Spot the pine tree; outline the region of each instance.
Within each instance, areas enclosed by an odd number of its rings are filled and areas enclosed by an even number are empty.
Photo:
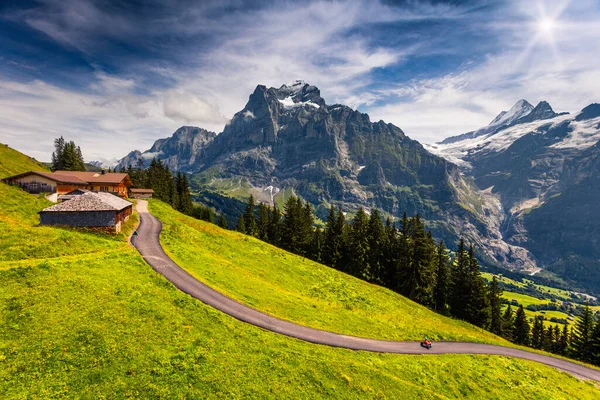
[[[436,257],[436,274],[435,272],[436,280],[434,291],[434,308],[444,314],[448,313],[448,308],[450,280],[448,263],[449,261],[446,246],[445,248],[444,244],[441,240],[437,248]]]
[[[543,324],[541,319],[536,316],[534,319],[533,326],[531,330],[531,345],[533,348],[540,349],[542,348],[543,337],[544,329]]]
[[[496,277],[494,276],[490,285],[489,294],[489,300],[491,312],[490,325],[490,331],[497,335],[502,336],[503,332],[503,328],[502,307],[502,290]]]
[[[193,205],[191,198],[187,176],[184,173],[178,172],[175,178],[175,189],[173,194],[170,185],[163,189],[167,194],[164,196],[171,198],[171,202],[175,204],[176,209],[181,212],[188,215],[192,213]],[[169,181],[168,177],[170,173],[167,167],[166,169],[160,173],[163,175],[167,182]]]
[[[385,232],[386,236],[385,247],[383,251],[384,259],[383,266],[384,270],[382,274],[383,278],[383,285],[388,288],[393,290],[397,289],[396,279],[397,275],[398,257],[397,251],[398,249],[398,232],[394,223],[388,218],[386,221]]]
[[[228,224],[226,219],[224,215],[222,213],[219,217],[218,222],[218,226],[224,229],[228,229]]]
[[[410,261],[402,267],[399,272],[400,289],[401,293],[413,300],[430,307],[433,303],[433,292],[435,281],[434,267],[435,255],[435,248],[431,236],[427,233],[419,215],[417,215],[409,221],[408,240],[408,250],[410,253]]]
[[[470,292],[469,275],[469,258],[465,246],[464,240],[461,239],[459,244],[451,270],[450,311],[452,315],[460,319],[469,320],[470,316],[468,308]]]
[[[322,262],[322,258],[323,246],[324,235],[322,229],[317,227],[317,228],[313,230],[313,234],[310,246],[309,257],[313,260],[317,262]]]
[[[411,268],[412,260],[412,247],[410,231],[410,224],[406,212],[404,212],[400,224],[399,235],[395,243],[395,249],[394,253],[396,262],[395,268],[393,289],[401,293],[406,284],[403,280],[407,269]]]
[[[587,303],[582,313],[578,318],[575,324],[575,331],[572,338],[573,344],[573,354],[578,359],[586,362],[590,362],[593,360],[592,337],[592,332],[594,328],[593,314]]]
[[[592,352],[591,362],[596,365],[600,365],[600,321],[597,321],[594,325],[591,334],[590,342],[591,346],[591,354]]]
[[[291,195],[285,205],[285,213],[283,217],[281,243],[283,248],[295,254],[306,256],[312,234],[311,230],[306,228],[308,222],[305,208],[301,199]]]
[[[281,246],[282,226],[282,221],[281,213],[275,204],[269,216],[268,234],[267,232],[268,242],[276,246]]]
[[[84,171],[86,170],[84,160],[82,153],[82,152],[79,146],[78,147],[77,145],[75,155],[76,153],[76,170],[80,171]]]
[[[557,324],[554,326],[553,339],[553,343],[552,343],[550,351],[554,353],[559,354],[560,352],[560,346],[561,334],[560,329]]]
[[[517,311],[515,320],[514,324],[513,337],[514,343],[527,346],[530,344],[530,326],[525,313],[522,305],[520,305]]]
[[[243,215],[244,215],[245,229],[246,229],[245,233],[252,236],[256,235],[256,221],[254,211],[255,205],[255,201],[253,195],[250,195],[248,202]]]
[[[474,254],[474,249],[471,244],[468,255],[469,270],[468,275],[468,301],[467,305],[469,317],[466,320],[477,326],[484,328],[488,326],[490,319],[490,309],[489,298],[487,292],[487,287],[481,275],[478,262]]]
[[[324,250],[323,259],[324,263],[336,269],[341,270],[343,266],[342,263],[344,256],[345,248],[344,243],[345,217],[341,209],[336,211],[335,207],[332,205],[326,222],[324,236]]]
[[[554,331],[553,327],[549,325],[543,332],[542,347],[545,351],[551,352],[554,346]]]
[[[257,237],[264,241],[268,240],[269,216],[269,208],[265,204],[261,203],[259,205],[259,213],[257,225]]]
[[[567,355],[568,353],[570,340],[568,328],[566,324],[563,327],[563,328],[562,332],[558,341],[558,351],[557,353],[561,355]]]
[[[370,280],[375,283],[382,284],[384,281],[384,251],[387,246],[386,242],[387,238],[384,225],[378,210],[374,209],[369,217],[368,224],[369,244],[368,263],[370,267]]]
[[[298,199],[298,206],[301,211],[300,216],[299,235],[301,246],[301,254],[309,257],[312,250],[312,244],[314,237],[314,216],[311,204],[307,201],[303,203],[299,197]]]
[[[64,153],[65,141],[62,136],[54,140],[55,151],[52,154],[52,163],[51,170],[54,171],[60,170],[64,170]]]
[[[357,277],[367,280],[369,280],[372,276],[369,264],[369,251],[368,218],[362,206],[357,212],[351,223],[349,237],[349,248],[350,252],[349,267],[349,273]]]
[[[241,214],[238,220],[236,228],[238,232],[245,233],[247,232],[244,216],[245,215]]]
[[[510,304],[509,304],[506,309],[502,317],[502,336],[509,341],[513,341],[514,339],[513,335],[514,331],[514,318],[512,308]]]

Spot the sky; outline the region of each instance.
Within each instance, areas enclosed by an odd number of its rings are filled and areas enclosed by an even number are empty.
[[[147,150],[157,138],[168,137],[181,125],[193,125],[219,132],[236,111],[242,110],[257,84],[278,87],[299,78],[318,87],[327,104],[342,103],[369,114],[372,121],[384,120],[400,127],[409,136],[427,144],[485,126],[499,113],[523,98],[533,104],[546,99],[556,111],[577,112],[590,103],[600,102],[600,1],[596,0],[422,0],[389,1],[377,0],[329,1],[157,0],[135,1],[98,0],[3,0],[0,4],[0,141],[43,161],[50,160],[54,138],[62,136],[79,144],[87,161],[118,159],[134,149]]]

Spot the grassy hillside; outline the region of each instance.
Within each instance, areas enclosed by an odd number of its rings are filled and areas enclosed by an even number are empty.
[[[38,171],[50,171],[44,164],[13,149],[4,144],[0,144],[0,179],[21,173],[33,170]]]
[[[318,346],[270,333],[235,320],[180,292],[152,270],[126,242],[125,236],[109,237],[89,232],[37,227],[36,213],[46,202],[0,183],[0,219],[13,230],[6,236],[13,244],[0,250],[4,258],[0,266],[0,399],[45,398],[268,398],[369,398],[424,399],[473,398],[515,399],[520,398],[553,399],[596,399],[599,392],[594,385],[539,364],[502,357],[454,355],[434,356],[385,355]],[[354,294],[349,301],[350,306],[380,302],[369,298],[371,292],[351,281],[348,285]],[[38,240],[46,240],[47,253],[30,251]],[[415,317],[421,317],[421,310],[415,310]],[[22,235],[12,241],[11,234]],[[172,219],[182,218],[173,212]],[[206,244],[201,242],[192,252]],[[24,250],[17,245],[25,243]],[[165,206],[153,204],[157,209]]]
[[[150,211],[163,222],[161,241],[165,249],[180,265],[197,278],[229,296],[253,307],[278,317],[309,326],[346,334],[384,339],[407,340],[419,340],[426,336],[439,340],[459,340],[507,344],[509,343],[483,330],[466,323],[441,316],[387,289],[368,283],[236,232],[221,229],[214,225],[182,215],[162,202],[151,201]]]

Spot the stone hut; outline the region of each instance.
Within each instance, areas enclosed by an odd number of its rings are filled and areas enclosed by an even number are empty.
[[[111,232],[120,232],[123,222],[127,221],[132,212],[132,203],[112,194],[103,192],[96,193],[92,192],[87,192],[68,200],[47,208],[39,212],[41,225],[53,225],[66,226],[99,228]]]

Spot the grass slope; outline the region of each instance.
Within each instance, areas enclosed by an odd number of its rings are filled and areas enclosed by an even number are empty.
[[[152,201],[149,210],[163,222],[161,240],[164,248],[175,261],[198,279],[229,296],[269,314],[304,325],[350,335],[397,340],[419,340],[428,335],[435,340],[468,341],[507,344],[509,343],[483,330],[466,323],[441,316],[389,290],[368,283],[236,232],[221,229],[215,225],[184,216],[162,202]]]
[[[0,218],[18,228],[23,239],[32,242],[61,234],[68,242],[47,240],[48,254],[16,250],[14,245],[2,248],[2,254],[9,254],[0,266],[0,399],[59,398],[341,398],[447,399],[451,398],[536,399],[594,399],[599,393],[595,386],[540,364],[502,357],[454,355],[432,356],[384,355],[318,346],[273,334],[237,321],[180,292],[152,270],[126,242],[125,235],[111,238],[91,232],[38,227],[34,215],[45,204],[37,198],[0,184]],[[76,242],[81,252],[66,249]],[[13,197],[19,201],[6,202]]]
[[[29,171],[49,171],[46,165],[13,149],[4,144],[0,144],[0,179],[10,176]]]

